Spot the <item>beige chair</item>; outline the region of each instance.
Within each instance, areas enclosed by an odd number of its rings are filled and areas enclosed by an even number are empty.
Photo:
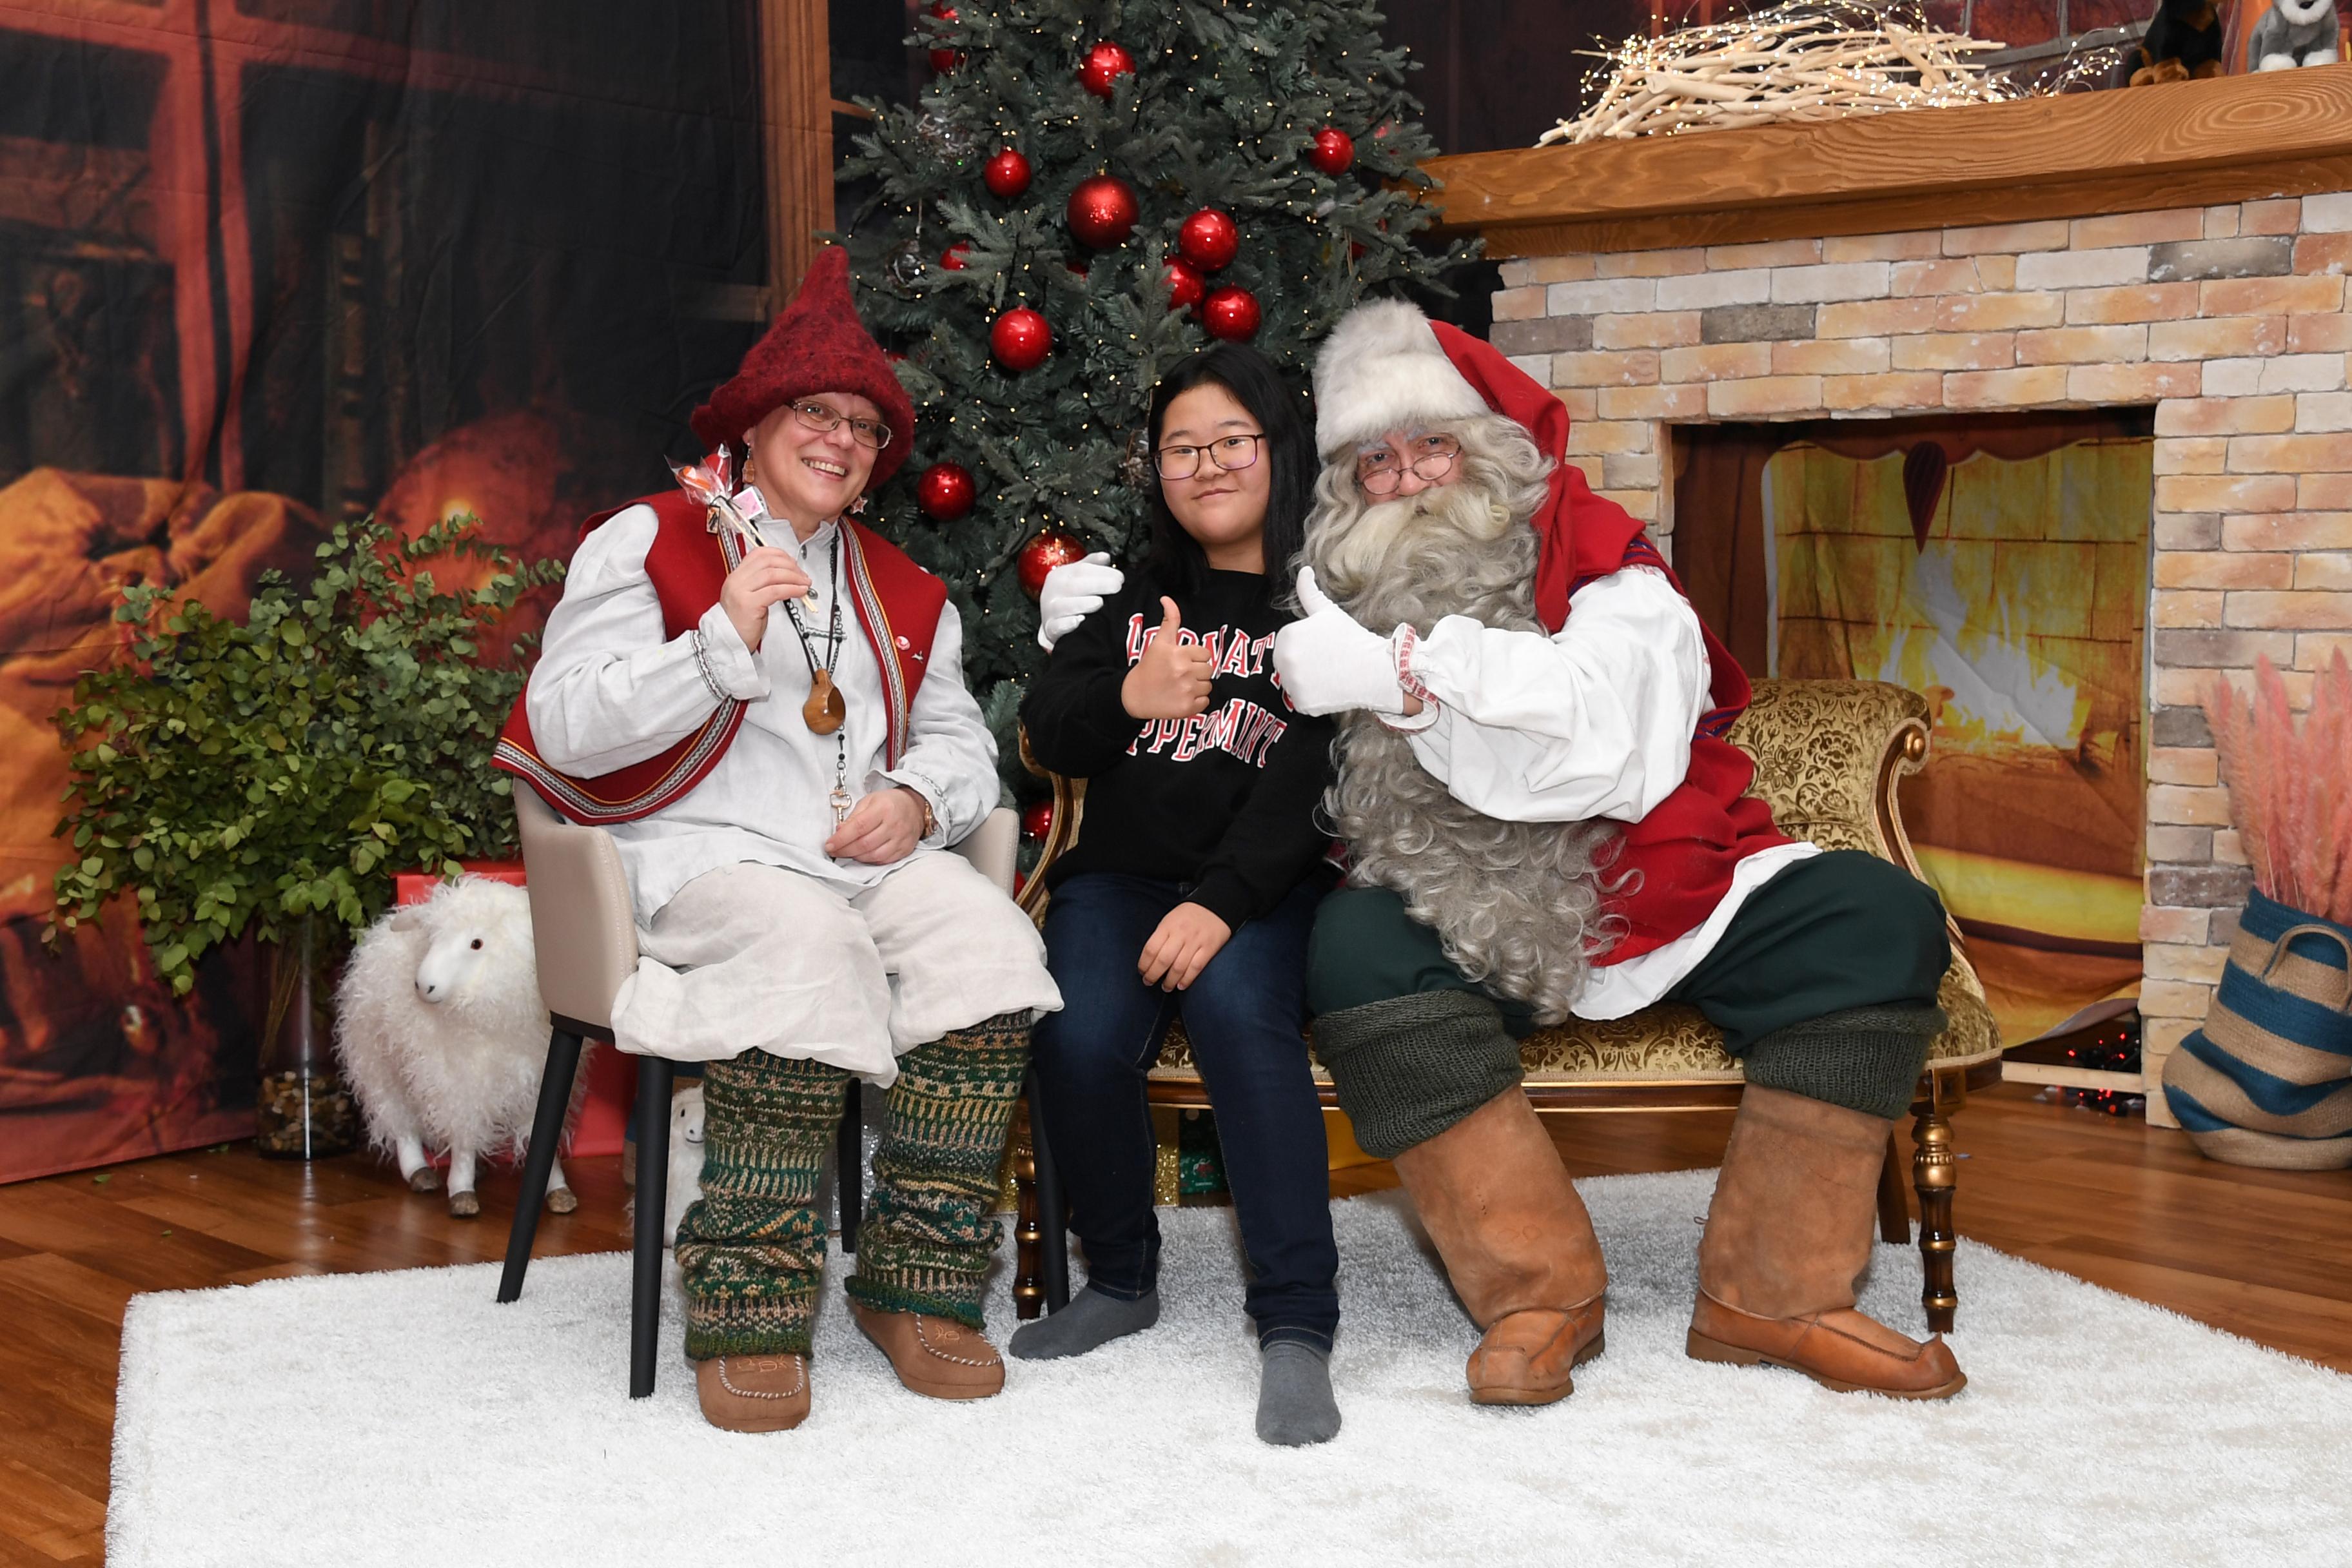
[[[639,960],[631,896],[614,839],[600,828],[568,824],[531,789],[518,783],[514,794],[530,908],[540,988],[551,1019],[551,1043],[497,1300],[518,1300],[530,1257],[541,1204],[564,1123],[584,1039],[613,1043],[611,1003]],[[663,1058],[640,1056],[635,1112],[636,1163],[630,1380],[631,1397],[650,1395],[655,1383],[673,1064]],[[1018,819],[1012,810],[998,808],[955,849],[1011,895],[1018,845]],[[845,1247],[854,1247],[862,1182],[858,1086],[853,1079],[843,1121],[837,1177]]]
[[[1897,784],[1926,763],[1928,706],[1917,693],[1884,682],[1764,680],[1728,737],[1758,762],[1754,793],[1768,802],[1781,830],[1829,848],[1862,848],[1920,874],[1900,816]],[[1526,1092],[1539,1113],[1733,1110],[1743,1090],[1740,1067],[1721,1047],[1721,1036],[1696,1009],[1663,1004],[1609,1023],[1577,1020],[1534,1033],[1522,1045]],[[1937,997],[1951,1025],[1932,1045],[1914,1104],[1912,1181],[1920,1199],[1925,1308],[1932,1329],[1948,1331],[1956,1309],[1951,1207],[1958,1169],[1948,1119],[1970,1089],[1987,1087],[2000,1078],[2000,1041],[1984,994],[1953,927],[1954,958]],[[1016,1303],[1024,1318],[1053,1304],[1046,1281],[1061,1279],[1060,1226],[1047,1226],[1027,1173],[1036,1162],[1030,1148],[1015,1147],[1014,1170],[1020,1179]],[[1171,1027],[1147,1089],[1164,1133],[1159,1159],[1161,1203],[1176,1201],[1175,1112],[1210,1105],[1180,1023]],[[1045,868],[1075,841],[1083,816],[1084,783],[1045,774],[1055,789],[1055,819],[1022,902],[1042,920]],[[1881,1234],[1894,1243],[1910,1237],[1900,1143],[1891,1136],[1879,1189]],[[1337,1106],[1328,1078],[1318,1067],[1315,1075],[1326,1107]]]

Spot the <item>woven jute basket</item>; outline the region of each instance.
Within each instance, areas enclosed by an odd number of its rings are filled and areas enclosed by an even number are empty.
[[[2205,1021],[2166,1061],[2161,1079],[2168,1107],[2203,1154],[2225,1163],[2280,1169],[2326,1170],[2352,1166],[2352,929],[2295,910],[2254,890],[2251,897]]]

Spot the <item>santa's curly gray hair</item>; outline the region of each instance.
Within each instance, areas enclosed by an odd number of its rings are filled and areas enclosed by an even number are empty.
[[[1389,888],[1402,896],[1410,917],[1437,931],[1447,957],[1475,982],[1530,1005],[1538,1023],[1559,1023],[1583,989],[1592,957],[1618,934],[1601,908],[1601,872],[1616,843],[1616,828],[1604,823],[1519,823],[1491,817],[1458,801],[1413,757],[1409,741],[1360,710],[1342,719],[1335,746],[1337,778],[1325,805],[1349,847],[1351,884]],[[1528,522],[1545,500],[1551,464],[1519,424],[1489,413],[1445,421],[1441,429],[1462,444],[1456,477],[1410,497],[1369,501],[1357,488],[1355,447],[1327,451],[1302,557],[1327,593],[1370,629],[1384,636],[1407,622],[1425,636],[1441,617],[1461,614],[1496,629],[1542,632],[1532,601],[1539,541]]]

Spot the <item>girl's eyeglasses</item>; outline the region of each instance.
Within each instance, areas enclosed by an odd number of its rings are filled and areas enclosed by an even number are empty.
[[[1204,452],[1217,469],[1233,472],[1253,466],[1258,459],[1263,433],[1229,435],[1205,446],[1181,445],[1163,447],[1153,453],[1156,472],[1162,479],[1181,479],[1196,476]]]
[[[1414,454],[1408,466],[1391,447],[1360,454],[1358,459],[1357,477],[1360,487],[1366,494],[1377,497],[1395,493],[1407,468],[1424,480],[1436,481],[1447,476],[1461,454],[1459,441],[1452,436],[1435,435],[1417,438],[1409,443]]]
[[[805,427],[822,433],[829,433],[836,429],[846,420],[856,443],[877,450],[887,447],[893,434],[888,426],[877,421],[849,416],[820,402],[811,400],[793,403],[793,407],[797,421]]]

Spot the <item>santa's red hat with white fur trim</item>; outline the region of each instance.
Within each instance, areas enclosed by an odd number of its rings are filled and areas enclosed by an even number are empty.
[[[1490,344],[1445,323],[1432,322],[1417,307],[1402,300],[1375,300],[1358,306],[1337,324],[1318,356],[1314,382],[1317,445],[1326,462],[1352,462],[1357,448],[1396,432],[1444,433],[1448,424],[1481,414],[1497,414],[1523,426],[1554,466],[1546,503],[1529,521],[1542,540],[1536,585],[1536,608],[1544,624],[1556,629],[1564,622],[1573,584],[1616,570],[1643,525],[1614,502],[1594,494],[1581,470],[1565,460],[1570,418],[1560,401]]]

